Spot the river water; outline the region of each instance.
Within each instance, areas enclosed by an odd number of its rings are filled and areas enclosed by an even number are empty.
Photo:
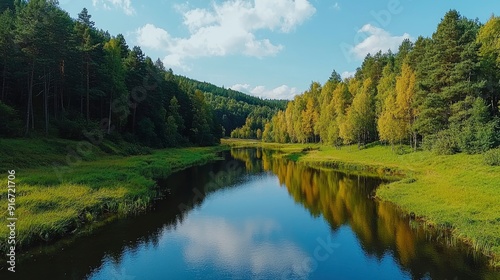
[[[35,248],[24,254],[18,264],[16,276],[23,279],[267,279],[500,279],[500,274],[487,269],[487,260],[474,254],[464,246],[457,244],[443,232],[426,230],[403,215],[393,205],[376,201],[372,198],[374,191],[384,181],[377,178],[355,176],[333,171],[318,170],[271,156],[271,152],[258,149],[233,149],[223,160],[179,172],[160,182],[163,198],[147,213],[124,219],[118,219],[86,236],[64,240],[51,245]]]

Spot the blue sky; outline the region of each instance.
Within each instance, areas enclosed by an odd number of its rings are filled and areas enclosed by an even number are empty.
[[[75,19],[84,6],[88,9],[97,27],[108,31],[113,35],[120,33],[124,35],[130,48],[138,44],[149,57],[162,59],[167,68],[172,68],[175,73],[265,98],[291,98],[307,89],[312,81],[324,83],[334,69],[345,77],[354,72],[368,52],[373,53],[379,50],[395,49],[404,38],[416,39],[419,35],[431,36],[440,20],[448,10],[455,9],[468,18],[477,18],[484,23],[492,14],[500,14],[500,2],[483,0],[468,1],[394,0],[367,1],[357,0],[206,0],[60,0],[60,5]]]

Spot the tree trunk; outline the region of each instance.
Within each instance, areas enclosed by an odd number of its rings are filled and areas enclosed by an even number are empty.
[[[5,100],[5,90],[6,84],[7,62],[6,57],[4,60],[4,64],[2,78],[2,90],[1,99],[2,101]]]
[[[134,106],[133,116],[132,125],[132,132],[135,136],[135,132],[136,118],[136,113],[138,104],[136,103]]]
[[[413,135],[414,139],[414,151],[417,151],[417,134],[415,131]]]
[[[48,136],[49,118],[48,105],[48,101],[49,97],[48,97],[50,89],[51,83],[51,78],[50,71],[49,73],[45,75],[45,79],[44,98],[44,106],[45,126],[45,132],[46,136]]]
[[[82,64],[80,73],[81,75],[81,79],[80,81],[82,90],[84,87],[84,68],[83,64],[84,58],[82,54],[81,60]],[[83,118],[83,100],[84,96],[83,92],[80,91],[80,114]]]
[[[53,103],[54,116],[53,116],[55,120],[57,120],[58,104],[58,99],[57,101],[58,95],[58,91],[57,82],[55,82],[54,87],[54,95],[53,99],[54,105]]]
[[[87,124],[89,121],[89,60],[87,56],[86,71],[86,114]]]
[[[44,109],[45,127],[45,131],[46,137],[48,134],[48,108],[47,110],[48,104],[48,90],[50,81],[48,81],[46,80],[51,78],[46,77],[49,75],[44,73],[45,75],[44,80]],[[44,71],[45,73],[45,70]]]
[[[71,95],[69,95],[68,100],[67,108],[71,109]]]
[[[28,87],[28,97],[27,104],[26,123],[26,128],[25,135],[28,135],[30,126],[30,116],[32,119],[32,101],[33,85],[34,73],[35,63],[33,59],[31,71],[29,78]]]
[[[65,111],[64,104],[64,98],[63,100],[64,94],[64,90],[65,74],[64,76],[65,71],[64,66],[65,68],[65,62],[66,61],[62,60],[61,75],[60,97],[61,107],[61,111],[63,112]]]
[[[107,133],[110,134],[111,132],[111,123],[112,109],[113,93],[114,92],[111,92],[110,101],[109,109],[108,124],[108,128]]]

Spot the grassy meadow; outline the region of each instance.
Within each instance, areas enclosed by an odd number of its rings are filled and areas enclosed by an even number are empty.
[[[128,214],[146,209],[157,193],[155,179],[164,178],[173,172],[190,166],[207,162],[217,158],[216,152],[224,147],[185,148],[158,150],[150,150],[124,143],[117,144],[107,141],[98,146],[87,146],[83,149],[80,142],[52,139],[0,139],[0,168],[4,175],[0,177],[0,185],[7,186],[7,170],[16,170],[16,208],[15,212],[17,219],[17,246],[27,247],[41,241],[50,241],[76,231],[113,214]],[[0,188],[1,201],[6,201],[7,188]],[[0,236],[8,236],[8,227],[0,227]],[[0,219],[6,220],[8,211],[1,211]],[[0,246],[7,246],[3,241]]]
[[[500,167],[495,167],[485,164],[483,155],[473,155],[461,154],[438,156],[430,152],[423,151],[411,152],[409,148],[399,148],[397,153],[388,146],[374,145],[360,150],[355,146],[347,146],[340,149],[316,144],[279,144],[245,140],[232,140],[223,140],[223,143],[233,146],[248,147],[257,146],[281,151],[283,156],[308,165],[320,167],[331,167],[353,173],[393,177],[399,177],[401,179],[382,186],[377,190],[376,195],[380,199],[392,202],[408,213],[413,212],[429,227],[445,227],[451,229],[455,237],[468,243],[476,250],[490,256],[492,266],[500,268]]]

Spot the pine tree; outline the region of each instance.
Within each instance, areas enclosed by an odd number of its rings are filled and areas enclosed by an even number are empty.
[[[113,38],[104,45],[104,49],[106,53],[106,64],[108,72],[109,87],[108,88],[109,104],[107,133],[110,134],[112,125],[112,118],[114,114],[119,116],[120,123],[129,115],[128,98],[128,94],[126,90],[124,69],[122,64],[120,42],[116,39]]]
[[[3,59],[0,62],[2,64],[1,77],[1,91],[0,100],[4,101],[6,97],[7,83],[9,72],[10,74],[9,67],[11,62],[8,58],[13,54],[15,46],[13,38],[14,38],[14,15],[12,10],[8,9],[0,13],[0,55]]]
[[[499,111],[497,105],[500,105],[500,29],[500,17],[492,16],[479,30],[476,41],[480,46],[479,52],[481,72],[482,77],[485,81],[485,92],[484,99],[487,101],[495,115],[499,116]]]

